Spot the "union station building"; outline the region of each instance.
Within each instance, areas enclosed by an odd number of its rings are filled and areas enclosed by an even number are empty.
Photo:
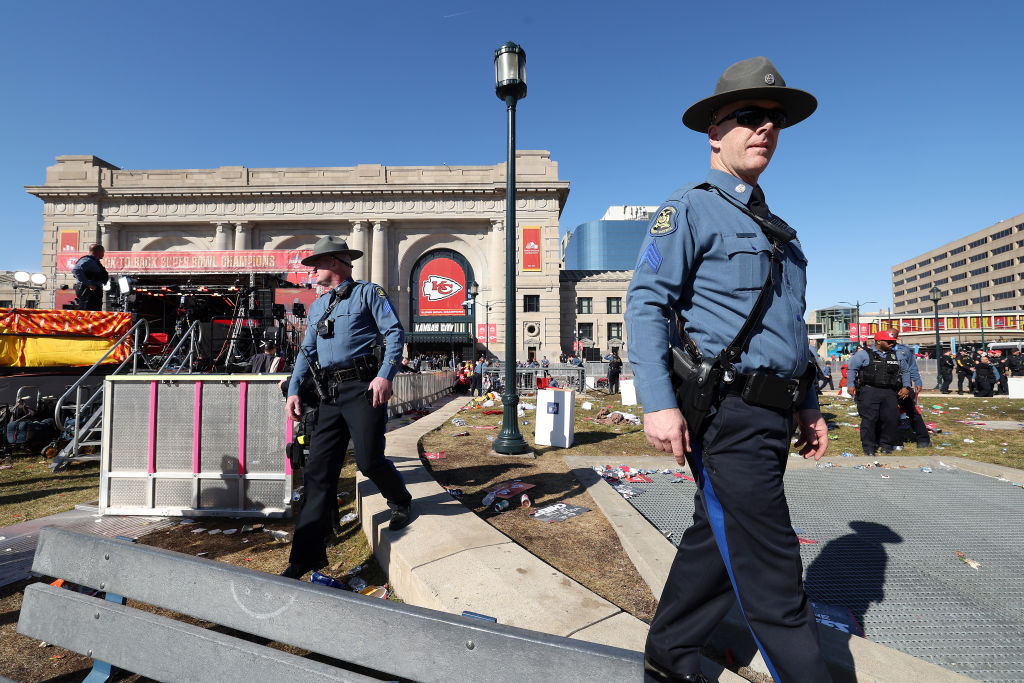
[[[366,255],[354,261],[354,277],[384,286],[407,331],[407,354],[454,352],[466,359],[483,351],[504,358],[506,304],[516,306],[516,358],[556,358],[579,348],[593,356],[624,349],[622,315],[630,271],[565,271],[558,224],[569,193],[569,182],[558,178],[558,166],[547,151],[520,150],[517,154],[517,226],[505,226],[506,165],[393,167],[376,164],[315,168],[123,169],[92,155],[61,156],[46,171],[45,184],[25,188],[43,201],[43,271],[54,288],[42,293],[41,307],[60,308],[74,299],[72,267],[93,242],[105,246],[104,264],[114,281],[130,282],[120,299],[148,296],[145,316],[166,322],[188,306],[191,313],[207,305],[211,316],[226,316],[246,304],[248,316],[259,314],[301,328],[302,310],[319,294],[301,261],[323,235],[336,235]],[[505,300],[506,233],[516,231],[516,301]],[[117,289],[108,296],[108,305],[118,301]]]

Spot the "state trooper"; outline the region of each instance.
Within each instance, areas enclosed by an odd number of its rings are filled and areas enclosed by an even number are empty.
[[[912,385],[911,389],[904,398],[898,398],[898,405],[908,417],[911,428],[915,435],[917,448],[931,448],[930,435],[917,406],[916,399],[923,386],[915,355],[909,347],[899,342],[900,332],[897,328],[889,330],[894,339],[893,349],[902,362],[906,364],[909,370]]]
[[[860,436],[864,455],[873,456],[879,448],[882,453],[891,453],[897,439],[898,401],[907,399],[911,392],[911,374],[908,362],[893,349],[895,338],[889,330],[881,330],[874,335],[875,343],[873,349],[859,349],[848,362],[849,391],[854,396],[861,419]]]
[[[799,543],[791,524],[783,483],[795,422],[801,430],[796,446],[805,457],[821,458],[829,442],[812,383],[816,375],[804,320],[807,261],[791,227],[768,210],[758,179],[774,154],[781,130],[812,115],[818,103],[810,93],[788,87],[769,60],[760,56],[731,65],[721,76],[714,94],[689,107],[682,117],[684,125],[708,137],[711,169],[704,183],[683,185],[654,213],[628,292],[625,318],[630,342],[629,357],[645,414],[644,427],[649,444],[690,465],[698,485],[693,523],[682,538],[645,646],[645,681],[707,681],[700,671],[700,649],[737,599],[775,681],[830,681],[819,647],[815,617],[803,589]],[[701,380],[672,380],[681,343],[701,364]],[[695,417],[679,388],[714,399]],[[690,425],[681,407],[694,419]]]
[[[307,461],[303,471],[306,500],[296,524],[288,568],[281,575],[294,578],[327,565],[325,538],[331,529],[332,507],[337,508],[337,482],[350,437],[353,443],[358,470],[375,484],[392,509],[389,529],[401,529],[412,520],[411,497],[398,471],[384,455],[387,403],[392,394],[391,381],[398,372],[405,332],[384,290],[378,285],[352,279],[352,260],[363,256],[361,251],[349,249],[345,241],[329,235],[317,241],[312,254],[301,262],[315,270],[317,283],[328,290],[310,305],[305,336],[290,380],[286,410],[290,419],[301,421],[300,385],[309,373],[316,373],[327,396],[321,402]],[[382,364],[372,352],[381,334],[386,342]],[[306,353],[316,366],[311,368]]]

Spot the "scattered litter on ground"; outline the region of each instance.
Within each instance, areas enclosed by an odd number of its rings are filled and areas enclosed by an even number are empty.
[[[232,535],[238,532],[238,529],[233,528],[233,529],[224,530],[223,533],[225,535]]]
[[[438,452],[424,452],[424,458],[430,460],[437,460],[446,458],[446,452],[442,451]]]
[[[963,552],[959,551],[955,551],[955,554],[960,561],[966,564],[976,570],[980,569],[981,564],[975,560],[967,557]]]
[[[343,523],[342,524],[357,520],[357,515],[354,513],[348,513],[339,519],[339,523]]]
[[[557,503],[532,511],[531,516],[535,519],[546,522],[561,522],[590,511],[589,508],[563,503]]]
[[[207,532],[208,530],[204,528],[199,527],[194,529],[193,530],[192,528],[191,533],[196,534]]]

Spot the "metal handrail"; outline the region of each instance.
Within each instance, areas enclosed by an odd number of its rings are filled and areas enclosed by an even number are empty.
[[[196,351],[195,337],[201,329],[199,321],[194,321],[167,357],[167,358],[155,374],[162,374],[170,362],[186,341],[190,341],[190,348],[188,353],[179,366],[174,374],[179,374],[183,366],[187,366],[191,361]]]
[[[125,366],[129,360],[133,360],[133,375],[137,369],[137,364],[134,362],[142,347],[149,338],[149,324],[147,319],[141,318],[97,361],[58,399],[55,408],[55,420],[58,425],[62,424],[61,414],[65,400],[74,392],[78,391],[81,386],[103,362],[113,352],[131,335],[135,334],[134,346],[129,356],[125,358],[111,374],[116,376]],[[78,405],[76,412],[76,432],[77,428],[78,412],[92,402],[100,392],[95,392],[84,405]],[[139,329],[145,327],[145,335],[140,343],[139,334]]]

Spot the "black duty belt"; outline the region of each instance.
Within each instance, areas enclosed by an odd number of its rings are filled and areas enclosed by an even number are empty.
[[[727,394],[739,394],[747,404],[780,410],[791,410],[802,400],[811,383],[805,380],[810,374],[805,372],[805,378],[789,379],[782,378],[772,374],[764,373],[754,373],[748,374],[736,373],[733,381],[728,383],[723,382],[722,387],[723,392]]]
[[[359,379],[359,372],[354,368],[345,368],[343,369],[327,370],[325,373],[328,382],[338,383],[338,384],[346,382],[355,381]]]

